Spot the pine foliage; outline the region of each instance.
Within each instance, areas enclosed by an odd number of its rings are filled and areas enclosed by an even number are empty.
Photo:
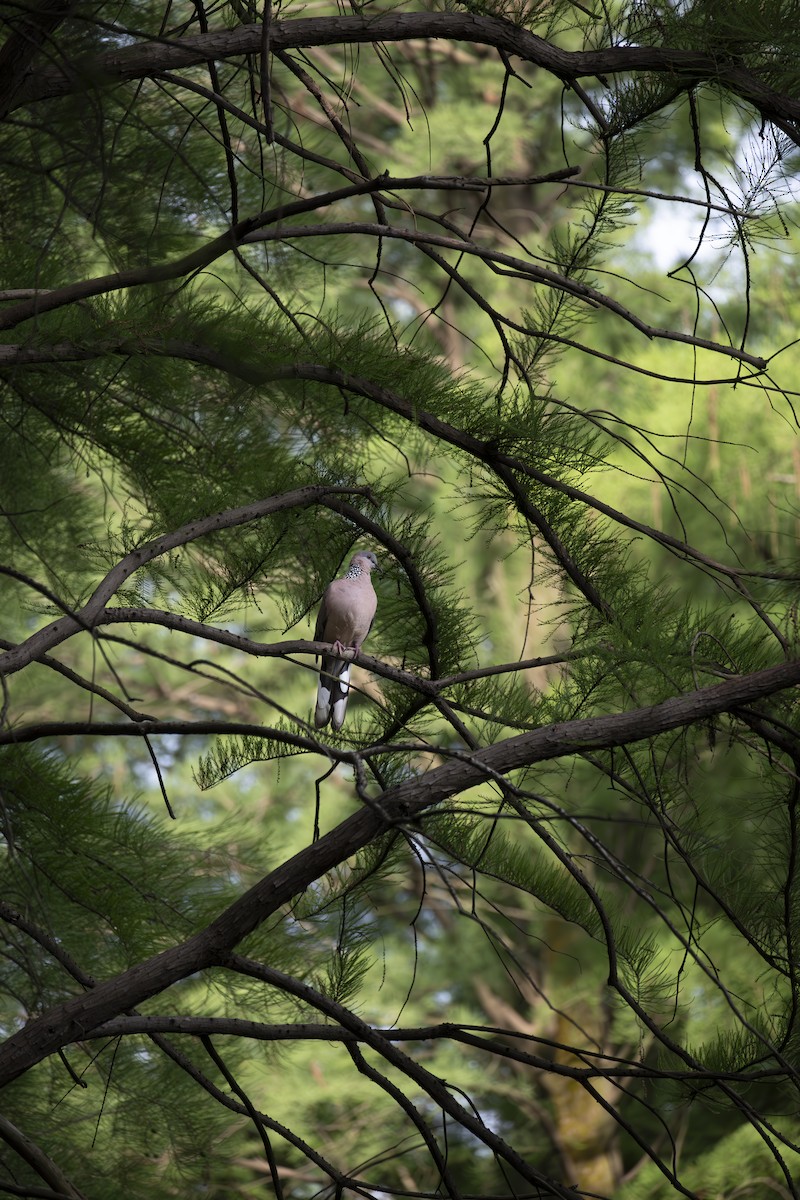
[[[78,5],[8,6],[0,55],[0,456],[0,826],[1,1193],[47,1197],[258,1196],[523,1196],[797,1195],[798,990],[797,479],[793,173],[799,135],[796,5],[777,0],[599,5],[482,0],[391,8],[122,3],[113,12]],[[378,554],[377,617],[355,667],[346,724],[338,731],[314,727],[314,617],[326,585],[365,547]],[[658,273],[652,243],[674,237],[682,252]],[[700,215],[686,237],[654,212]]]

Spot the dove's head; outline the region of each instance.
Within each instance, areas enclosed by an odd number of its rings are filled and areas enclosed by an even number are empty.
[[[373,551],[365,550],[356,553],[351,562],[351,567],[356,566],[360,566],[361,570],[371,573],[371,571],[379,569],[377,558]]]

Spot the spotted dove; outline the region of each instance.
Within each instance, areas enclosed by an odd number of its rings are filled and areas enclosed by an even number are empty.
[[[329,584],[322,598],[314,635],[314,640],[332,643],[332,651],[323,653],[317,695],[315,714],[315,725],[321,728],[330,721],[334,730],[341,728],[345,718],[350,682],[351,661],[366,639],[376,611],[377,599],[370,577],[372,570],[378,567],[377,559],[373,551],[361,551],[355,554],[345,575]],[[348,650],[348,658],[341,657]]]

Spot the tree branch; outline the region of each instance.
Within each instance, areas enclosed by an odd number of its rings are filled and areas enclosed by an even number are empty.
[[[525,733],[452,760],[422,776],[411,778],[383,792],[379,805],[360,809],[323,837],[285,861],[193,937],[142,962],[83,996],[74,997],[29,1023],[0,1046],[0,1087],[15,1078],[41,1059],[82,1036],[86,1031],[132,1008],[190,974],[224,963],[236,945],[285,903],[372,842],[395,823],[409,821],[433,805],[496,776],[586,750],[621,746],[704,720],[800,683],[800,660],[774,666],[644,708],[556,724]],[[140,724],[69,724],[49,726],[50,733],[80,732],[118,736],[246,732],[252,736],[289,737],[283,731],[215,722],[144,722]],[[330,750],[345,762],[347,755]],[[13,733],[0,740],[14,741]]]
[[[7,5],[3,20],[11,30],[0,50],[0,119],[4,118],[14,106],[19,90],[32,75],[32,63],[43,47],[48,44],[54,31],[76,6],[76,0],[43,0],[38,4],[21,6],[17,16],[10,16]]]
[[[268,242],[356,235],[405,241],[417,247],[438,247],[474,257],[497,269],[501,267],[532,284],[539,284],[567,294],[591,307],[607,309],[649,339],[679,343],[727,356],[760,372],[767,369],[767,360],[746,350],[688,333],[651,325],[626,306],[581,281],[530,261],[468,239],[389,225],[366,222],[323,222],[310,226],[283,225],[288,209],[296,206],[288,205],[242,221],[203,248],[171,263],[127,270],[54,289],[0,312],[0,329],[12,328],[27,319],[95,295],[107,294],[126,288],[157,283],[186,276],[208,265],[237,246]],[[304,210],[328,207],[340,199],[371,191],[440,186],[433,178],[392,179],[388,176],[302,201]],[[34,363],[37,347],[19,347],[17,356],[12,346],[0,346],[0,366]],[[475,181],[482,188],[493,181]]]
[[[423,39],[444,39],[492,46],[543,69],[565,81],[619,74],[661,73],[685,81],[687,89],[704,81],[726,88],[754,106],[763,117],[780,123],[780,127],[800,145],[800,102],[776,91],[743,65],[719,53],[658,46],[617,45],[590,51],[566,51],[505,19],[468,13],[442,12],[390,13],[375,16],[341,15],[272,22],[270,36],[272,52],[325,45],[383,43]],[[167,70],[177,70],[212,61],[261,54],[262,24],[254,24],[176,40],[146,41],[64,67],[52,66],[41,69],[18,89],[14,102],[17,106],[88,89],[139,79]]]
[[[786,1076],[782,1067],[761,1065],[747,1071],[681,1070],[653,1066],[587,1049],[577,1052],[575,1047],[517,1030],[496,1026],[442,1022],[435,1025],[381,1028],[369,1026],[375,1034],[390,1042],[453,1040],[478,1050],[571,1079],[579,1080],[607,1078],[714,1082],[722,1078],[731,1082],[776,1080]],[[86,1032],[84,1040],[99,1040],[127,1036],[149,1036],[156,1032],[198,1036],[202,1034],[250,1038],[259,1041],[317,1041],[349,1043],[360,1040],[357,1033],[341,1025],[328,1023],[294,1022],[273,1024],[239,1018],[171,1014],[120,1016]],[[577,1067],[553,1057],[553,1051],[597,1061],[595,1065]],[[548,1055],[534,1054],[507,1043],[519,1040],[534,1043],[548,1050]]]
[[[75,1200],[86,1200],[84,1194],[71,1184],[59,1168],[46,1153],[5,1116],[0,1113],[0,1138],[24,1160],[57,1193]]]
[[[138,547],[122,558],[107,574],[84,606],[74,614],[60,618],[0,656],[0,675],[12,674],[79,631],[91,629],[108,601],[134,572],[165,553],[194,541],[210,533],[252,522],[279,511],[326,502],[327,497],[344,494],[369,495],[369,488],[317,485],[303,488],[198,519]]]

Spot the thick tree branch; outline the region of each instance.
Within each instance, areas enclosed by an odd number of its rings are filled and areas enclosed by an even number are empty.
[[[447,12],[391,13],[375,16],[341,15],[272,22],[269,41],[274,52],[317,46],[407,41],[413,39],[442,39],[489,45],[539,67],[565,81],[621,74],[661,73],[686,82],[687,89],[704,80],[723,87],[750,103],[764,118],[780,122],[780,127],[800,145],[800,102],[773,89],[738,61],[719,53],[658,46],[619,45],[588,51],[567,51],[504,19],[474,14]],[[183,69],[203,63],[261,53],[262,27],[256,24],[171,41],[145,41],[67,67],[51,66],[39,70],[18,89],[14,103],[21,105],[69,93],[139,79],[164,71]]]
[[[800,684],[800,661],[793,661],[730,679],[722,684],[674,697],[653,706],[557,724],[521,734],[457,759],[387,790],[377,804],[360,809],[327,834],[286,861],[235,902],[200,933],[97,986],[91,993],[73,998],[26,1025],[0,1048],[0,1087],[43,1058],[82,1036],[86,1031],[130,1009],[188,975],[224,963],[236,945],[280,907],[399,822],[408,821],[435,804],[488,780],[524,767],[589,750],[627,745],[707,719]],[[140,724],[70,725],[68,731],[133,736],[162,733],[247,733],[253,736],[283,736],[283,732],[255,726],[243,727],[217,722],[144,722]],[[65,726],[53,726],[52,733],[67,731]]]
[[[0,1138],[3,1142],[32,1167],[35,1172],[58,1194],[77,1200],[86,1200],[84,1194],[71,1184],[60,1169],[45,1152],[5,1116],[0,1113]]]
[[[76,0],[42,0],[39,4],[22,7],[14,15],[9,14],[7,4],[3,19],[10,27],[11,31],[0,49],[0,119],[4,118],[13,106],[18,92],[27,77],[32,75],[32,64],[36,57],[50,41],[55,30],[76,6]],[[52,53],[47,57],[54,58]]]

